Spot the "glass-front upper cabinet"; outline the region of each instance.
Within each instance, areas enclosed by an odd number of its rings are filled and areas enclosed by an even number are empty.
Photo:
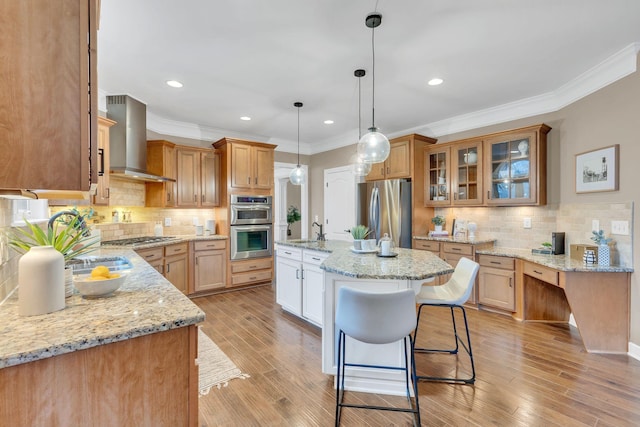
[[[486,204],[499,206],[510,205],[535,205],[546,204],[546,135],[550,128],[545,125],[524,129],[519,132],[509,132],[486,139],[484,143],[486,172],[485,173],[485,182],[489,185]]]
[[[425,180],[425,205],[431,206],[450,205],[450,147],[438,147],[435,145],[425,149],[425,163],[426,167]]]
[[[476,140],[453,145],[451,146],[452,157],[452,205],[481,205],[483,201],[483,187],[482,182],[483,178],[482,171],[483,152],[482,139]]]

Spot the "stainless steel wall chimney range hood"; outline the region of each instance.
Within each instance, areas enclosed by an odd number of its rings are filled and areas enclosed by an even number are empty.
[[[107,117],[117,122],[110,130],[110,174],[134,180],[152,182],[175,181],[175,179],[160,176],[148,173],[146,169],[146,105],[128,95],[107,96]]]

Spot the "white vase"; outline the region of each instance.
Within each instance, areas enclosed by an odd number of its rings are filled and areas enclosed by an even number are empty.
[[[442,232],[443,226],[441,225],[435,225],[435,232]]]
[[[606,244],[600,244],[598,247],[597,261],[599,266],[610,266],[610,249],[608,245]]]
[[[359,239],[354,239],[353,244],[354,249],[357,250],[362,250],[362,244],[363,240]]]
[[[18,280],[19,284],[18,293],[18,313],[22,316],[30,316],[50,313],[65,308],[65,285],[64,258],[61,253],[56,250],[51,246],[34,246],[20,258],[18,268]]]

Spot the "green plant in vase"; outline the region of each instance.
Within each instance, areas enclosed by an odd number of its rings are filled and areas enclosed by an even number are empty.
[[[91,237],[82,226],[84,223],[84,218],[80,215],[66,221],[66,225],[54,220],[53,225],[45,230],[37,225],[31,223],[25,219],[26,227],[15,228],[8,233],[8,237],[9,245],[22,254],[27,253],[33,246],[51,246],[64,256],[65,261],[90,252],[96,249],[99,242],[99,237]]]
[[[610,266],[611,262],[611,256],[609,244],[612,240],[611,238],[606,238],[603,229],[598,231],[592,231],[593,236],[591,238],[598,246],[597,259],[598,265],[603,266]]]
[[[445,218],[439,214],[431,219],[431,221],[434,225],[435,227],[435,231],[439,232],[442,231],[442,227],[445,223]]]
[[[366,237],[370,234],[371,230],[364,225],[358,225],[350,229],[351,234],[354,239],[354,249],[358,250],[362,250],[362,240],[366,239]]]
[[[290,228],[292,224],[296,222],[301,220],[301,216],[299,211],[297,207],[293,205],[292,205],[288,208],[287,215],[287,235],[290,236],[291,234],[291,230]]]

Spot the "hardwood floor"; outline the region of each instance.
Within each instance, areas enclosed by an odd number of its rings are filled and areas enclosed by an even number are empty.
[[[577,329],[568,326],[518,322],[505,315],[467,309],[477,375],[474,386],[423,382],[419,384],[422,424],[427,426],[640,426],[640,362],[625,355],[606,355],[585,353]],[[334,424],[334,402],[333,377],[321,374],[321,343],[320,330],[282,311],[276,303],[273,288],[267,286],[193,299],[206,313],[203,329],[243,372],[252,376],[246,380],[232,380],[226,388],[214,389],[200,400],[200,426],[329,426]],[[343,409],[342,426],[377,426],[412,425],[408,414],[350,409]],[[432,309],[423,314],[420,345],[441,344],[448,338],[450,315],[446,309]],[[469,367],[461,354],[457,367],[451,356],[418,355],[417,368],[432,375],[465,370]],[[403,404],[404,400],[397,397],[347,392],[347,398],[368,403]]]

